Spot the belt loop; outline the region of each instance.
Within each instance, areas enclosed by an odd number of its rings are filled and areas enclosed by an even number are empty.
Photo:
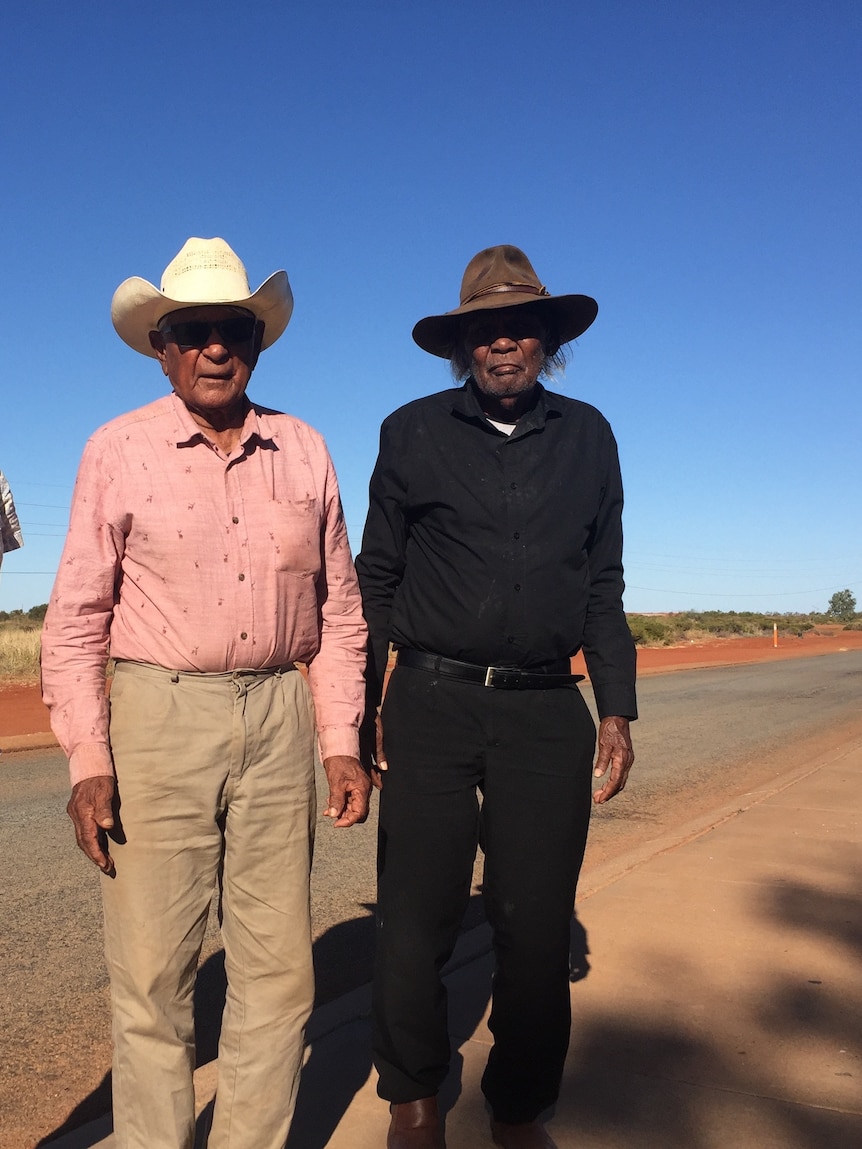
[[[179,681],[179,672],[173,671],[170,676],[170,680],[173,684],[177,684]]]

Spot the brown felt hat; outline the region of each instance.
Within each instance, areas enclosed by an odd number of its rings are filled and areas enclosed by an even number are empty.
[[[412,338],[423,350],[443,358],[451,358],[461,331],[460,316],[476,311],[505,308],[530,303],[546,317],[560,346],[581,335],[597,317],[598,305],[592,297],[578,294],[552,296],[541,282],[524,252],[511,245],[498,245],[481,250],[467,265],[462,282],[459,307],[442,315],[432,316],[420,320],[413,329]]]

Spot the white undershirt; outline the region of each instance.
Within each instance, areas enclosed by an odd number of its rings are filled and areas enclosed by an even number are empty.
[[[517,424],[498,422],[486,416],[489,423],[501,432],[507,435],[511,435],[515,429]]]

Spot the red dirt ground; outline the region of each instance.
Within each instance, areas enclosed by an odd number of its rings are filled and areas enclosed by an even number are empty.
[[[773,646],[773,636],[746,637],[689,642],[668,647],[639,647],[637,652],[638,676],[704,667],[762,662],[782,659],[817,656],[847,650],[862,649],[862,631],[846,631],[837,626],[824,626],[799,638],[779,636],[777,648]],[[581,655],[573,659],[573,668],[580,673],[586,673]]]
[[[47,710],[42,702],[38,684],[11,684],[0,683],[0,737],[39,734],[50,730]]]
[[[638,674],[643,675],[721,665],[740,664],[790,658],[809,657],[852,649],[862,649],[862,632],[823,627],[800,638],[780,636],[777,649],[771,637],[739,638],[694,642],[668,647],[638,648]],[[39,734],[50,730],[47,712],[41,701],[38,685],[0,684],[0,737]],[[580,656],[573,661],[573,669],[580,674],[586,671]]]

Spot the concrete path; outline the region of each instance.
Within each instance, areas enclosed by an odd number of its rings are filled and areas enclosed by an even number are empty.
[[[572,983],[573,1031],[562,1096],[547,1126],[561,1149],[859,1149],[862,1136],[862,741],[835,746],[769,791],[754,790],[733,808],[714,813],[709,821],[688,825],[681,809],[679,832],[600,869],[585,869],[572,942],[578,979]],[[368,990],[362,989],[323,1008],[313,1016],[307,1063],[289,1149],[383,1149],[388,1125],[387,1106],[377,1098],[368,1053]],[[448,979],[455,1058],[444,1093],[449,1149],[491,1146],[479,1083],[489,1043],[486,1021],[491,963],[486,932],[482,928],[464,936]],[[114,1145],[107,1119],[53,1142],[56,1149],[108,1149]],[[207,1065],[196,1075],[203,1131],[214,1087],[215,1065]]]

